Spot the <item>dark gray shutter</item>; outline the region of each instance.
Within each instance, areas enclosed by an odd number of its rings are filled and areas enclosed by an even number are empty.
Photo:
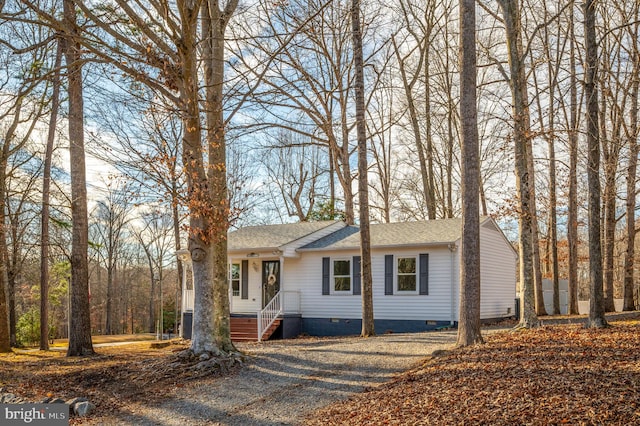
[[[429,254],[419,254],[419,295],[428,295],[428,262]]]
[[[353,295],[361,295],[361,256],[353,256],[352,266],[353,288]]]
[[[322,295],[330,295],[330,257],[322,257]]]
[[[241,299],[248,299],[248,260],[242,260],[241,265]]]
[[[393,255],[385,255],[385,295],[393,295],[393,281],[394,259]]]

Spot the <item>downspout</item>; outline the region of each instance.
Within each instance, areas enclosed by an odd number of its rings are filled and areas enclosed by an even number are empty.
[[[281,306],[282,314],[284,314],[285,310],[285,299],[284,284],[285,280],[284,278],[285,274],[284,263],[284,259],[285,259],[282,253],[281,254],[279,258],[280,262],[280,287],[279,291],[281,294]]]
[[[455,323],[456,319],[455,311],[456,313],[456,305],[455,290],[456,282],[455,265],[456,267],[455,258],[455,254],[457,250],[457,246],[455,242],[450,243],[448,247],[450,252],[450,268],[451,274],[450,293],[451,313],[450,324],[452,327]]]

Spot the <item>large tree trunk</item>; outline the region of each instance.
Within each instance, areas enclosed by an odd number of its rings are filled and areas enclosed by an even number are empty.
[[[22,97],[16,100],[15,110],[12,121],[5,133],[1,151],[0,152],[0,352],[11,352],[11,329],[8,308],[10,308],[10,299],[11,295],[6,293],[8,288],[9,257],[7,243],[7,218],[5,206],[7,205],[7,171],[11,142],[20,122],[20,112],[22,104]]]
[[[640,55],[638,43],[634,43],[633,54],[633,68],[635,77],[632,84],[630,96],[630,101],[631,105],[629,115],[629,120],[630,126],[628,138],[629,150],[627,173],[627,186],[626,190],[627,194],[626,207],[627,247],[624,268],[624,279],[623,292],[624,296],[623,307],[623,311],[631,311],[635,309],[634,296],[635,235],[635,216],[637,169],[638,139],[640,126],[638,124],[638,97],[640,82]],[[635,40],[638,40],[640,24],[636,24],[631,32]],[[636,19],[638,16],[638,6],[636,6]]]
[[[544,299],[542,277],[538,221],[537,216],[537,206],[535,192],[535,171],[533,159],[533,152],[531,139],[525,135],[530,135],[530,119],[529,112],[527,107],[526,117],[522,117],[525,122],[526,132],[523,136],[523,140],[526,140],[526,159],[527,163],[530,195],[529,211],[529,216],[531,221],[532,235],[533,261],[533,269],[535,296],[536,313],[540,316],[547,315]],[[528,103],[528,97],[525,92],[522,97]],[[523,90],[526,90],[526,81]],[[522,68],[525,65],[521,64]]]
[[[57,46],[52,83],[53,88],[52,95],[52,100],[48,131],[43,173],[42,207],[41,218],[41,237],[40,244],[41,248],[40,273],[40,350],[49,350],[48,336],[49,332],[49,313],[48,304],[49,294],[48,290],[49,272],[49,212],[51,175],[53,148],[55,140],[56,127],[59,108],[60,88],[60,69],[62,58],[62,39],[57,39]]]
[[[375,335],[373,304],[373,296],[370,239],[368,185],[367,139],[365,118],[364,71],[362,41],[362,34],[360,24],[360,0],[352,0],[351,10],[352,37],[354,48],[355,85],[354,89],[355,97],[358,162],[358,184],[359,206],[360,232],[362,311],[362,324],[361,337],[369,337]]]
[[[614,261],[616,214],[616,202],[617,190],[616,177],[618,170],[618,166],[619,156],[615,154],[617,147],[609,146],[609,154],[604,156],[605,160],[605,170],[603,202],[604,210],[603,225],[604,223],[604,239],[603,296],[605,312],[615,312],[614,297]],[[612,141],[608,144],[612,144],[619,143],[617,141]]]
[[[194,308],[191,349],[196,354],[219,353],[215,340],[214,321],[214,302],[213,287],[214,255],[212,246],[211,223],[212,207],[206,172],[201,135],[202,128],[198,100],[198,69],[197,58],[198,42],[196,38],[196,29],[201,2],[179,1],[183,32],[181,43],[178,44],[182,75],[180,96],[183,125],[183,165],[187,179],[187,185],[189,197],[189,231],[188,248],[191,255],[194,280]]]
[[[237,6],[237,0],[231,0],[221,11],[218,0],[208,0],[203,5],[203,39],[204,43],[203,56],[205,75],[206,95],[205,110],[207,122],[207,136],[209,169],[208,168],[209,193],[213,216],[210,220],[213,255],[213,296],[215,309],[213,326],[218,349],[228,352],[235,351],[230,335],[229,285],[227,271],[227,244],[228,218],[230,210],[227,187],[226,158],[226,148],[223,112],[224,56],[224,35],[227,23]]]
[[[526,80],[522,54],[521,23],[519,12],[519,6],[517,0],[498,0],[503,11],[511,76],[510,80],[513,108],[516,178],[519,206],[519,231],[520,265],[521,317],[519,327],[534,327],[538,325],[538,320],[535,308],[534,281],[534,256],[531,196],[533,181],[529,168],[529,146],[530,122]]]
[[[457,345],[461,347],[483,342],[480,329],[480,268],[479,183],[480,169],[477,123],[476,84],[476,76],[475,0],[462,0],[460,4],[460,28],[461,40],[459,53],[460,57],[460,112],[462,133],[461,155],[462,191],[462,234],[460,276],[460,300]]]
[[[66,32],[65,55],[67,65],[69,110],[68,114],[70,150],[71,198],[72,222],[71,287],[69,342],[67,356],[81,356],[94,354],[91,337],[89,289],[88,247],[88,224],[84,137],[83,94],[82,80],[81,47],[77,40],[79,32],[76,22],[76,12],[73,0],[64,0],[64,16]]]
[[[599,112],[598,99],[596,87],[597,75],[597,45],[595,25],[595,0],[585,0],[584,9],[585,18],[584,22],[586,57],[584,86],[587,111],[586,117],[587,127],[588,168],[587,172],[588,182],[588,201],[590,288],[590,305],[588,327],[600,328],[608,325],[605,318],[603,291],[600,202],[600,156],[598,118]]]
[[[14,279],[10,278],[9,255],[9,249],[7,245],[7,230],[9,226],[6,207],[8,200],[8,162],[11,151],[11,145],[14,138],[20,122],[20,114],[22,107],[23,97],[17,97],[15,104],[15,108],[12,121],[5,133],[0,156],[0,298],[0,348],[0,352],[6,352],[10,351],[10,346],[17,346],[15,311],[15,290]]]
[[[579,313],[578,306],[578,212],[577,194],[578,132],[578,112],[577,93],[578,83],[576,75],[574,17],[573,8],[571,8],[569,37],[570,47],[570,114],[569,133],[568,135],[570,164],[569,169],[569,189],[568,212],[567,234],[569,254],[568,277],[568,314],[575,315]]]
[[[175,252],[179,253],[182,248],[181,242],[180,221],[180,215],[178,209],[178,199],[174,176],[172,174],[172,209],[173,231]],[[176,336],[179,333],[178,324],[182,322],[181,314],[182,298],[186,284],[183,280],[184,274],[184,266],[182,261],[177,261],[177,289],[176,301],[175,332]]]
[[[550,240],[550,250],[553,290],[553,314],[557,315],[561,314],[560,306],[559,275],[558,259],[557,238],[557,210],[556,205],[557,201],[556,192],[556,175],[555,171],[556,163],[554,140],[553,137],[549,137],[548,143],[549,149],[549,172],[550,198],[549,202],[550,206],[550,218],[549,222]],[[552,129],[551,134],[554,134]]]
[[[113,265],[112,254],[110,253],[107,262],[108,262],[107,269],[107,280],[106,303],[106,312],[105,327],[104,334],[108,335],[115,334],[114,321],[115,316],[114,313],[114,285],[115,265]]]

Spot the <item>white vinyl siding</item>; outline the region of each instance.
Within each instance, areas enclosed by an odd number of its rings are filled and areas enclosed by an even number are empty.
[[[452,280],[450,267],[452,254],[447,247],[428,248],[395,250],[383,249],[375,249],[372,253],[373,294],[374,310],[374,317],[378,319],[451,321],[451,286]],[[332,297],[322,294],[322,257],[328,257],[332,259],[347,258],[360,254],[355,251],[315,252],[306,252],[298,259],[287,259],[285,269],[288,275],[297,277],[289,279],[288,289],[300,290],[302,316],[310,318],[335,318],[356,319],[361,318],[361,295],[344,295],[344,297]],[[396,257],[418,257],[420,253],[429,253],[429,296],[402,297],[384,294],[384,256],[391,253]],[[459,284],[455,280],[455,288]]]
[[[457,246],[452,252],[447,245],[409,248],[373,248],[372,253],[374,319],[433,321],[458,321],[460,247],[457,241]],[[360,254],[357,249],[350,250],[316,251],[300,251],[298,257],[287,257],[281,265],[281,290],[287,291],[287,296],[300,302],[296,306],[303,318],[361,319],[361,296],[347,291],[340,292],[340,297],[332,297],[332,293],[323,296],[323,258],[330,258],[330,273],[333,274],[333,260],[342,259],[351,261]],[[491,220],[481,225],[481,315],[482,319],[505,317],[514,314],[516,260],[515,253],[500,231],[495,228]],[[385,295],[385,256],[392,255],[394,265],[402,258],[416,258],[416,287],[419,286],[420,254],[428,254],[428,295],[417,294],[402,298],[395,282],[392,295]],[[263,260],[271,260],[272,256],[261,253],[261,257],[248,259],[248,299],[233,298],[232,313],[253,313],[260,309],[261,293],[261,268]],[[230,259],[234,263],[247,258],[244,254]],[[351,271],[351,290],[354,290],[353,267]],[[334,282],[332,277],[329,288],[333,291]],[[396,267],[394,266],[394,281],[397,280]],[[254,261],[258,270],[254,270]],[[380,334],[385,330],[377,330]]]
[[[485,319],[506,317],[514,314],[515,307],[516,257],[514,250],[509,246],[502,233],[493,226],[492,222],[487,222],[480,228],[481,238],[481,318]]]
[[[231,258],[230,263],[235,263],[242,264],[242,260],[248,260],[247,277],[248,282],[246,299],[242,297],[232,297],[230,309],[231,309],[231,313],[256,313],[261,307],[262,294],[261,281],[261,274],[262,260],[267,260],[262,258],[248,258]],[[242,271],[240,277],[240,281],[242,284]],[[241,296],[244,296],[241,289]]]

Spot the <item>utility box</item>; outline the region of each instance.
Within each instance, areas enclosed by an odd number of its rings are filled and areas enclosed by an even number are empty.
[[[192,333],[193,312],[183,312],[182,317],[182,333],[181,337],[184,339],[191,339]]]

